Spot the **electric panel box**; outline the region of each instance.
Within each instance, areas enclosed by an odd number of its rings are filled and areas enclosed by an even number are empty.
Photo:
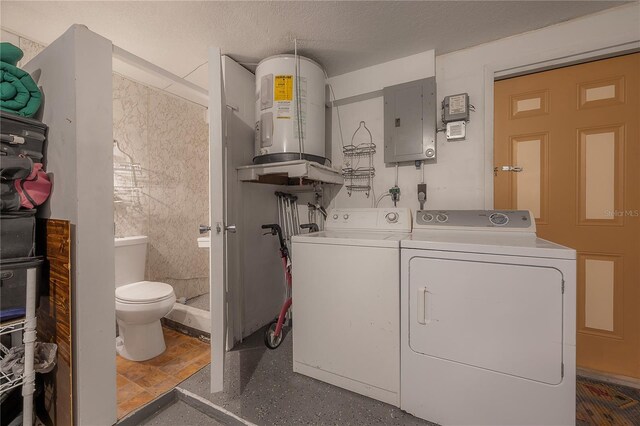
[[[446,96],[442,102],[442,123],[448,123],[454,121],[469,121],[469,97],[467,93],[462,93],[462,94]]]
[[[435,77],[427,78],[384,88],[384,163],[395,163],[422,160],[436,160],[436,124],[437,110]]]

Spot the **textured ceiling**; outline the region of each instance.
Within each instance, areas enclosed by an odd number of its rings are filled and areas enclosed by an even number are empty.
[[[220,46],[224,52],[240,62],[253,63],[274,54],[292,52],[294,38],[298,39],[299,52],[315,59],[325,66],[330,76],[431,49],[441,54],[550,25],[619,5],[625,2],[603,1],[513,1],[341,2],[327,1],[305,2],[215,2],[211,1],[169,2],[140,1],[88,2],[14,2],[3,0],[1,4],[1,25],[47,45],[74,23],[84,24],[122,48],[182,77],[192,74],[189,79],[201,85],[202,69],[192,72],[207,61],[207,46]]]

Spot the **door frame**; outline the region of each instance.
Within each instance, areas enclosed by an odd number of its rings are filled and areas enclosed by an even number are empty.
[[[505,62],[485,64],[483,68],[484,84],[484,203],[485,210],[494,208],[494,182],[494,88],[495,81],[549,70],[633,53],[640,52],[640,40],[611,46],[536,62],[520,59]]]

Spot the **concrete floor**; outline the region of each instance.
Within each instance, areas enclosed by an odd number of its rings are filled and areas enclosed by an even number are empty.
[[[429,425],[429,423],[414,417],[392,406],[292,372],[292,336],[288,334],[279,349],[271,351],[264,346],[261,329],[227,354],[226,360],[225,391],[217,394],[210,394],[210,366],[206,367],[178,386],[204,398],[244,419],[257,424],[300,425],[304,424],[401,425]],[[157,424],[177,424],[168,419],[168,423],[154,423]],[[155,418],[159,421],[163,416],[163,412]]]
[[[142,423],[140,425],[157,426],[163,426],[168,425],[177,426],[181,425],[198,426],[202,426],[209,425],[213,426],[222,425],[222,424],[182,401],[178,400],[171,405]]]

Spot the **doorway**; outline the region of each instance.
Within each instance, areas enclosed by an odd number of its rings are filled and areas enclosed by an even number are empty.
[[[577,362],[579,367],[640,379],[640,233],[640,145],[639,134],[640,98],[640,52],[627,55],[496,81],[494,89],[494,204],[496,209],[529,209],[536,218],[538,236],[577,249]]]

